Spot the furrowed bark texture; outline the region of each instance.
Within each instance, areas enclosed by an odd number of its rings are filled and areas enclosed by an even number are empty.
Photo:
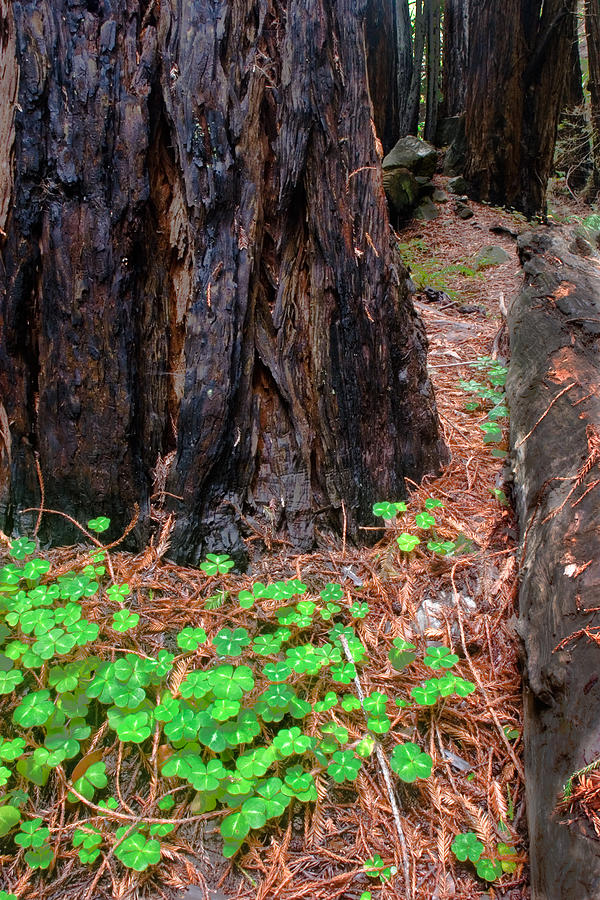
[[[206,549],[221,547],[240,553],[244,518],[268,524],[300,546],[310,546],[318,522],[338,525],[345,514],[350,535],[369,519],[372,501],[404,494],[404,475],[415,478],[437,466],[441,454],[432,390],[425,371],[426,340],[405,288],[405,274],[393,253],[369,99],[364,30],[367,0],[235,0],[164,0],[159,4],[116,0],[13,2],[20,81],[4,259],[0,379],[11,431],[11,480],[1,515],[6,528],[31,524],[18,511],[40,502],[34,459],[38,452],[48,505],[81,518],[100,512],[113,518],[117,533],[139,504],[138,541],[147,535],[152,469],[158,458],[176,449],[168,485],[176,518],[171,547],[174,557],[196,562]],[[68,527],[52,521],[52,536],[58,541],[74,536]]]
[[[592,136],[593,173],[591,189],[597,194],[600,189],[600,6],[597,0],[585,0],[585,23],[589,70],[588,87],[590,94],[590,113]]]
[[[492,0],[483,0],[471,7],[469,66],[466,107],[467,162],[465,176],[476,198],[514,207],[531,216],[544,212],[546,187],[552,168],[557,129],[570,53],[571,17],[575,11],[575,0],[507,0],[500,4]]]
[[[600,323],[600,282],[597,253],[591,260],[578,254],[576,243],[542,230],[520,236],[519,249],[525,272],[525,287],[512,303],[508,316],[511,350],[507,389],[511,412],[511,457],[514,476],[514,493],[523,548],[521,558],[518,629],[524,646],[524,759],[533,900],[591,900],[600,896],[600,847],[596,832],[581,814],[556,808],[569,776],[600,757],[600,682],[597,675],[600,653],[598,643],[580,632],[589,626],[596,634],[599,626],[600,544],[599,522],[600,402],[598,398]]]

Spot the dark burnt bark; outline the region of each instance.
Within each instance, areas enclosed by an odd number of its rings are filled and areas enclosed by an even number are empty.
[[[427,44],[426,61],[426,114],[424,126],[424,139],[430,142],[434,142],[437,126],[440,88],[441,62],[441,0],[425,0],[426,24],[426,40]]]
[[[403,271],[392,249],[368,91],[364,31],[367,0],[247,0],[235,3],[188,0],[141,4],[133,0],[74,3],[67,0],[12,2],[16,40],[13,53],[20,68],[18,108],[0,94],[0,118],[15,111],[14,172],[0,193],[11,197],[1,269],[0,388],[11,430],[11,475],[0,512],[4,528],[27,527],[36,516],[19,517],[20,509],[40,504],[34,457],[38,452],[48,505],[81,519],[101,513],[112,517],[116,533],[140,505],[139,541],[147,534],[153,465],[176,448],[169,484],[176,521],[171,550],[176,558],[197,561],[208,546],[241,552],[243,517],[271,523],[300,547],[312,544],[316,523],[339,525],[345,510],[350,535],[369,519],[372,500],[403,495],[405,475],[415,479],[438,464],[440,449],[432,392],[425,371],[425,335],[405,289]],[[53,520],[51,533],[57,542],[75,535]]]
[[[524,762],[533,900],[595,900],[600,894],[600,846],[597,835],[584,819],[557,809],[564,785],[573,773],[600,757],[600,682],[597,676],[600,646],[577,632],[587,627],[599,628],[598,587],[600,580],[600,539],[598,527],[598,482],[600,402],[596,390],[599,381],[600,299],[596,259],[578,256],[576,246],[551,233],[539,231],[521,236],[518,249],[525,266],[525,287],[511,305],[508,318],[511,352],[507,389],[511,412],[511,457],[514,474],[514,495],[523,545],[520,573],[518,630],[523,640],[525,693]]]
[[[398,47],[396,38],[397,16],[395,0],[368,0],[365,28],[367,51],[369,91],[373,108],[373,118],[378,136],[382,143],[384,153],[388,152],[397,141],[399,134],[398,59],[397,55]]]
[[[441,114],[446,117],[460,115],[465,110],[465,99],[468,59],[469,0],[445,0],[443,26],[443,58]]]
[[[589,76],[588,81],[588,88],[590,95],[590,112],[592,136],[592,147],[593,169],[591,189],[593,194],[597,195],[600,190],[600,8],[598,0],[585,0],[585,24],[588,55]]]
[[[536,2],[525,0],[507,0],[500,5],[492,0],[483,0],[471,10],[469,69],[466,110],[467,164],[465,174],[476,198],[514,207],[531,216],[544,212],[546,187],[552,167],[558,121],[564,89],[575,0],[547,0]]]

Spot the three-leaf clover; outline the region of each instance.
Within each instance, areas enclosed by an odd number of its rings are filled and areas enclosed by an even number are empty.
[[[110,519],[103,516],[99,516],[88,521],[87,525],[88,529],[98,534],[99,534],[109,529],[110,524]]]
[[[433,515],[427,511],[423,511],[415,515],[415,521],[418,527],[425,529],[428,529],[435,525],[435,519]]]
[[[91,801],[93,799],[96,789],[102,789],[107,786],[108,780],[106,774],[106,766],[104,762],[95,762],[87,768],[83,775],[74,783],[73,787],[86,799]],[[69,792],[68,799],[71,802],[77,802],[77,798],[75,794]]]
[[[225,626],[214,637],[212,642],[220,656],[227,656],[236,657],[242,654],[244,648],[250,643],[250,638],[246,629],[239,626],[233,630]]]
[[[160,860],[160,843],[153,839],[148,839],[139,831],[134,831],[125,838],[114,850],[115,856],[127,867],[139,872],[144,871],[148,866],[157,864]],[[116,837],[118,842],[127,833],[128,828],[124,826],[116,830]]]
[[[195,651],[200,645],[206,641],[207,637],[205,630],[201,627],[185,627],[179,633],[177,637],[177,644],[183,651]]]
[[[484,849],[483,843],[479,841],[475,833],[470,832],[458,834],[451,845],[451,849],[455,856],[460,861],[466,861],[467,859],[474,863],[478,862]]]
[[[401,551],[409,553],[420,543],[420,539],[414,535],[404,532],[396,539],[396,540]]]
[[[33,692],[25,696],[13,713],[13,721],[25,728],[29,728],[45,724],[50,718],[54,711],[54,703],[50,698],[50,691],[46,690]]]
[[[482,858],[476,863],[476,868],[478,876],[483,879],[490,882],[502,876],[503,870],[501,863],[497,860],[493,860],[488,858]]]
[[[388,880],[391,876],[397,872],[396,866],[389,866],[384,863],[380,854],[374,854],[374,856],[364,861],[364,866],[365,874],[371,878],[378,878],[382,881]]]
[[[136,627],[140,618],[139,614],[131,612],[126,609],[121,609],[113,614],[112,621],[112,626],[115,631],[123,633]]]
[[[35,543],[25,536],[23,536],[11,542],[10,556],[11,555],[13,559],[21,560],[35,551]]]
[[[373,505],[372,510],[374,515],[389,520],[394,519],[398,513],[407,511],[407,506],[405,502],[378,502]]]
[[[393,640],[393,649],[390,650],[388,655],[393,667],[398,671],[402,670],[404,667],[413,662],[416,657],[416,649],[415,645],[404,640],[403,638],[398,637]]]
[[[362,764],[360,759],[356,757],[352,750],[340,750],[334,752],[331,760],[327,768],[327,772],[337,783],[341,783],[345,781],[355,781]]]
[[[412,783],[418,778],[427,778],[431,774],[433,762],[430,755],[420,750],[419,746],[414,743],[410,742],[402,745],[396,745],[390,758],[390,766],[399,776],[402,780],[408,783]]]
[[[235,564],[228,554],[221,554],[221,555],[209,553],[205,562],[201,564],[200,569],[210,576],[215,576],[219,574],[226,574]]]
[[[98,857],[100,853],[100,847],[102,843],[102,835],[98,828],[89,825],[84,828],[77,828],[74,830],[72,842],[75,848],[79,847],[78,855],[82,864],[92,864]]]
[[[426,665],[433,669],[446,669],[451,668],[459,661],[459,657],[451,651],[448,647],[442,646],[433,646],[427,648],[426,653],[423,660]]]

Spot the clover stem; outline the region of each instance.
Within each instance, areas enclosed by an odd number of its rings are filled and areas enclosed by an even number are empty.
[[[402,826],[399,809],[394,791],[388,762],[379,742],[375,740],[375,749],[386,787],[400,844],[402,859],[405,888],[405,897],[409,900],[413,900],[414,897],[410,875],[407,846]],[[368,717],[364,707],[365,696],[357,673],[355,674],[354,681],[361,707],[366,718]],[[341,634],[339,639],[349,664],[354,662],[345,635]]]

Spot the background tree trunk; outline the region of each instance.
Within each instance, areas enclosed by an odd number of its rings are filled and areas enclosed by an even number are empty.
[[[412,77],[408,102],[409,118],[409,128],[408,133],[416,135],[418,131],[420,116],[422,74],[426,29],[426,22],[424,5],[428,0],[416,0],[415,5],[414,37],[413,44],[413,60]]]
[[[552,169],[553,155],[570,49],[569,44],[575,0],[508,0],[500,5],[492,0],[484,0],[473,7],[470,28],[470,50],[466,113],[467,161],[465,174],[477,198],[515,207],[530,216],[544,212],[547,181]]]
[[[443,97],[441,109],[441,115],[448,117],[455,116],[464,112],[468,61],[468,36],[470,0],[445,0],[443,26],[443,58],[442,89]]]
[[[365,28],[367,51],[368,75],[369,88],[373,110],[373,117],[378,137],[382,142],[384,153],[388,152],[398,139],[399,133],[398,59],[397,24],[396,0],[368,0]]]
[[[590,187],[594,200],[600,190],[600,5],[597,0],[585,0],[585,23],[589,70],[588,87],[590,94],[590,102],[592,141],[593,169]]]
[[[367,0],[246,0],[242,2],[105,0],[76,5],[68,0],[13,2],[16,44],[1,51],[21,68],[10,181],[0,192],[12,196],[0,271],[0,386],[11,430],[11,480],[0,514],[4,529],[29,527],[36,515],[18,516],[23,507],[40,504],[34,457],[39,454],[46,504],[82,519],[101,513],[113,518],[116,534],[139,504],[138,542],[147,535],[153,466],[176,449],[168,484],[176,517],[171,550],[176,559],[197,561],[208,548],[243,551],[243,519],[269,522],[301,547],[311,546],[318,522],[338,525],[345,514],[351,536],[370,518],[372,501],[404,494],[404,475],[414,478],[437,467],[441,451],[432,392],[425,370],[425,334],[407,295],[404,272],[392,248],[368,91],[364,29]],[[69,526],[53,520],[51,530],[56,542],[75,537]],[[2,92],[0,122],[16,109]]]
[[[424,129],[424,137],[426,141],[434,142],[437,127],[440,86],[441,51],[441,0],[426,0],[426,33],[427,43],[426,66],[427,82],[426,103],[426,115]]]
[[[399,107],[399,138],[411,132],[410,92],[413,76],[413,57],[412,30],[408,0],[397,0],[396,8],[397,12],[397,49],[398,71],[397,80],[398,86],[397,91]]]
[[[569,50],[569,58],[554,163],[554,168],[560,172],[564,172],[568,187],[573,190],[581,190],[585,185],[592,169],[591,162],[591,150],[588,124],[586,119],[585,100],[582,83],[582,74],[579,41],[579,13],[570,17]]]

